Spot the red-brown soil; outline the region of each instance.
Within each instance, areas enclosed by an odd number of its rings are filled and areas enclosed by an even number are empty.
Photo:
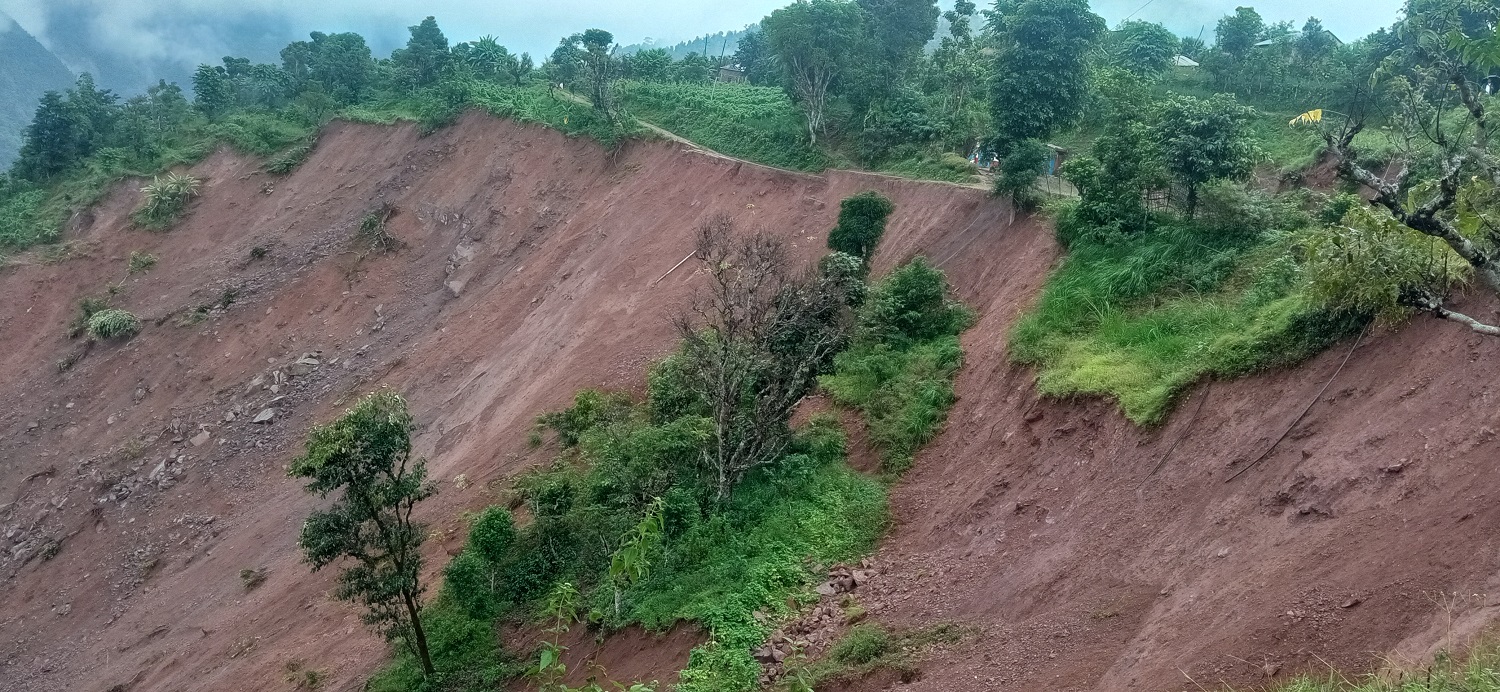
[[[645,367],[673,346],[670,317],[695,289],[691,264],[668,273],[690,250],[695,224],[717,211],[789,238],[806,258],[820,252],[841,198],[873,187],[898,204],[876,273],[920,252],[944,268],[982,320],[965,338],[967,361],[948,428],[894,492],[895,529],[875,560],[883,573],[857,592],[876,620],[899,627],[952,620],[979,632],[928,660],[910,690],[1173,689],[1263,681],[1262,663],[1286,672],[1328,663],[1361,669],[1386,654],[1417,657],[1488,622],[1500,554],[1488,547],[1500,517],[1486,497],[1494,484],[1496,387],[1486,368],[1500,344],[1430,321],[1366,338],[1325,398],[1261,465],[1229,484],[1223,480],[1280,435],[1344,358],[1340,348],[1297,370],[1199,388],[1161,430],[1136,430],[1103,401],[1039,401],[1030,374],[1005,361],[1005,331],[1035,294],[1057,254],[1048,230],[973,189],[846,173],[806,177],[683,151],[678,143],[631,143],[615,155],[550,131],[473,116],[424,139],[414,127],[332,126],[305,166],[283,180],[259,173],[255,162],[221,153],[195,168],[208,184],[190,216],[167,234],[130,230],[126,217],[138,198],[127,186],[74,223],[75,258],[0,271],[0,594],[0,690],[285,690],[288,663],[329,673],[328,690],[357,689],[386,652],[349,606],[329,599],[332,574],[310,574],[295,550],[296,528],[315,502],[283,473],[310,424],[328,419],[357,394],[386,384],[406,393],[422,426],[417,444],[444,490],[422,513],[444,536],[429,543],[434,574],[463,540],[459,513],[487,503],[507,479],[547,456],[525,444],[536,414],[562,405],[581,387],[638,388]],[[99,345],[64,373],[56,363],[79,348],[62,334],[78,300],[125,279],[117,303],[147,319],[146,331],[126,345]],[[631,634],[597,653],[614,677],[669,679],[697,635],[678,631],[659,644]],[[362,256],[352,238],[363,214],[387,201],[399,208],[389,227],[403,246],[395,254]],[[185,309],[216,302],[227,287],[240,289],[234,304],[191,326],[175,327]],[[125,258],[134,249],[159,256],[155,270],[126,279]],[[246,591],[239,573],[265,567],[266,583]],[[249,422],[267,407],[277,412],[270,425]],[[51,560],[37,554],[60,539]]]

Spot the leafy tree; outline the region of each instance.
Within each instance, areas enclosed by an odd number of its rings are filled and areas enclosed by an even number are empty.
[[[366,607],[365,622],[377,628],[390,640],[401,639],[417,657],[427,675],[434,671],[422,622],[421,546],[426,529],[410,517],[416,504],[436,493],[436,486],[427,481],[425,460],[411,458],[412,418],[402,397],[388,390],[366,396],[334,423],[314,427],[309,434],[305,454],[292,462],[289,475],[309,480],[306,489],[322,498],[340,493],[332,505],[309,516],[302,527],[299,543],[314,572],[346,558],[356,562],[340,574],[337,598],[360,602]]]
[[[686,83],[706,83],[712,80],[713,71],[713,64],[704,56],[696,52],[690,52],[681,60],[677,62],[672,71],[675,81]]]
[[[1023,209],[1030,209],[1036,206],[1038,200],[1034,191],[1036,183],[1041,176],[1050,153],[1044,144],[1036,140],[1025,140],[1014,147],[1001,163],[1001,173],[996,181],[995,190],[997,194],[1009,196],[1016,207]]]
[[[672,57],[670,52],[663,48],[654,48],[638,52],[626,58],[626,71],[632,79],[649,82],[664,82],[668,81],[672,64]]]
[[[929,265],[925,258],[919,256],[892,273],[872,289],[859,317],[860,341],[889,344],[897,348],[962,332],[971,323],[972,315],[963,305],[949,298],[947,278],[942,271]]]
[[[504,567],[517,541],[518,533],[512,515],[504,507],[492,506],[482,511],[471,523],[468,543],[463,552],[445,567],[445,592],[453,595],[475,619],[488,619],[494,617],[501,603],[514,595],[502,593]]]
[[[494,79],[504,74],[509,75],[508,65],[513,59],[508,49],[498,43],[497,39],[491,35],[485,35],[473,44],[462,44],[466,49],[464,59],[479,77],[486,79]]]
[[[193,77],[196,108],[211,120],[216,119],[226,113],[233,106],[234,94],[232,81],[223,67],[204,64],[198,67]]]
[[[417,87],[425,87],[437,82],[449,64],[451,56],[448,40],[439,27],[434,17],[428,16],[419,25],[408,28],[411,35],[405,48],[395,51],[392,55],[392,61],[409,83]]]
[[[1207,47],[1203,40],[1197,37],[1184,37],[1180,39],[1179,50],[1179,54],[1194,60],[1201,60],[1207,51]]]
[[[827,246],[834,251],[858,257],[868,264],[872,258],[885,229],[888,218],[894,210],[894,203],[876,191],[866,191],[847,198],[841,202],[838,224],[830,233]]]
[[[1176,36],[1160,24],[1141,21],[1126,21],[1111,34],[1112,53],[1116,63],[1138,76],[1151,77],[1166,71],[1171,67],[1181,45]]]
[[[1295,41],[1296,54],[1299,61],[1305,63],[1316,62],[1325,58],[1335,47],[1335,40],[1317,17],[1309,17]]]
[[[1083,234],[1105,237],[1136,233],[1145,230],[1149,216],[1142,199],[1146,190],[1158,188],[1165,183],[1156,143],[1149,128],[1139,120],[1121,118],[1109,122],[1099,137],[1092,143],[1089,155],[1070,160],[1063,168],[1063,176],[1080,189],[1080,201],[1067,218],[1058,220],[1059,238],[1068,244]]]
[[[854,0],[863,11],[865,40],[862,61],[857,72],[865,87],[862,91],[865,103],[876,103],[890,97],[896,87],[903,82],[907,74],[918,62],[924,46],[932,40],[940,13],[935,0]],[[855,104],[856,111],[860,109],[860,104]]]
[[[1237,103],[1233,96],[1221,94],[1207,99],[1179,96],[1166,100],[1162,107],[1155,134],[1168,172],[1187,188],[1187,212],[1191,217],[1196,211],[1199,188],[1212,179],[1239,179],[1247,175],[1259,156],[1248,124],[1253,114],[1252,110]]]
[[[949,22],[950,34],[942,39],[932,58],[932,65],[942,86],[946,130],[950,144],[965,149],[983,134],[987,118],[984,107],[973,96],[985,82],[987,65],[983,53],[983,46],[972,36],[971,21],[977,6],[968,0],[956,0],[954,9],[944,13],[944,18]]]
[[[353,32],[329,34],[312,32],[309,41],[294,42],[281,51],[282,69],[290,80],[293,91],[301,92],[314,82],[330,97],[340,103],[352,103],[358,101],[375,80],[376,65],[370,49],[361,35]]]
[[[761,22],[767,44],[781,65],[788,85],[789,94],[796,100],[806,116],[810,140],[815,144],[819,134],[825,131],[829,96],[857,55],[863,30],[864,14],[858,5],[838,0],[809,0],[778,9]]]
[[[1266,27],[1261,16],[1254,8],[1242,6],[1236,8],[1235,13],[1221,18],[1216,27],[1216,48],[1231,57],[1241,59],[1247,57],[1265,32]]]
[[[26,129],[24,143],[14,169],[19,178],[37,182],[46,181],[78,164],[87,154],[87,126],[79,114],[69,108],[62,95],[50,90],[43,96],[32,122]]]
[[[1483,47],[1496,41],[1494,25],[1500,20],[1500,7],[1461,0],[1426,0],[1409,4],[1407,17],[1395,32],[1408,42],[1392,54],[1379,74],[1397,104],[1392,127],[1406,160],[1393,175],[1381,176],[1365,166],[1353,142],[1366,125],[1366,113],[1360,110],[1345,116],[1314,110],[1292,121],[1319,126],[1328,150],[1339,164],[1340,176],[1372,192],[1372,202],[1384,208],[1402,226],[1442,242],[1471,267],[1473,272],[1492,293],[1500,295],[1500,224],[1494,214],[1500,203],[1493,190],[1500,179],[1500,160],[1492,151],[1493,126],[1482,89],[1476,80],[1488,51]],[[1500,328],[1446,308],[1449,286],[1423,282],[1403,286],[1399,298],[1403,306],[1465,325],[1478,333],[1500,337]],[[1449,117],[1455,105],[1460,115]]]
[[[531,75],[535,67],[533,59],[529,53],[524,52],[517,56],[512,54],[504,66],[504,71],[511,79],[515,86],[522,86]]]
[[[1003,16],[1003,33],[999,35],[991,93],[991,110],[994,120],[997,149],[1006,153],[1014,145],[1027,139],[1045,140],[1059,129],[1073,123],[1079,115],[1087,88],[1087,56],[1096,39],[1105,29],[1104,21],[1090,11],[1086,0],[1024,0],[1014,11]]]
[[[748,31],[740,38],[732,61],[744,71],[747,80],[753,85],[765,86],[775,82],[781,73],[775,55],[767,43],[765,33],[758,29]]]

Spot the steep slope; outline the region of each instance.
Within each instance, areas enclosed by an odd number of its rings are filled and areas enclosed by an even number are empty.
[[[0,170],[8,169],[22,146],[24,129],[30,124],[42,95],[49,90],[61,90],[73,85],[73,76],[61,61],[32,36],[4,14],[0,12]]]
[[[129,229],[125,218],[139,196],[125,187],[71,230],[79,255],[60,264],[16,267],[1,273],[0,350],[0,487],[13,489],[0,508],[3,545],[0,666],[20,690],[268,689],[292,659],[332,673],[331,690],[355,685],[384,657],[384,646],[360,627],[355,610],[326,598],[332,574],[310,575],[298,561],[294,534],[313,502],[282,473],[310,423],[329,418],[356,393],[387,384],[407,393],[423,429],[418,442],[444,492],[423,511],[445,533],[457,529],[459,512],[485,503],[489,486],[540,460],[524,443],[533,419],[588,386],[632,387],[675,339],[669,319],[695,288],[691,267],[667,274],[689,252],[697,222],[718,211],[787,236],[807,257],[821,251],[841,198],[873,186],[899,204],[891,236],[940,256],[1000,239],[1008,210],[974,190],[853,175],[799,176],[688,152],[670,143],[631,144],[615,156],[553,132],[473,116],[428,138],[414,129],[335,125],[303,168],[282,181],[266,177],[249,161],[221,153],[195,168],[207,180],[203,197],[180,227],[161,235]],[[62,333],[78,299],[125,278],[127,254],[139,250],[158,256],[156,269],[126,280],[115,304],[143,316],[148,328],[129,344],[98,346],[61,375],[55,363],[75,352]],[[392,255],[363,257],[351,238],[364,213],[386,201],[400,210],[389,226],[404,247]],[[220,303],[226,289],[238,289],[233,305],[193,326],[173,327],[200,306]],[[238,573],[267,567],[267,582],[247,592]],[[434,572],[457,538],[431,542]],[[269,425],[249,422],[266,408],[277,412]]]
[[[326,597],[332,575],[310,575],[296,557],[295,530],[313,503],[282,472],[310,422],[328,419],[355,394],[386,384],[407,392],[423,428],[418,441],[444,491],[423,510],[445,538],[429,543],[434,572],[459,543],[457,514],[487,502],[489,489],[544,457],[524,444],[533,417],[587,386],[631,387],[674,340],[668,318],[696,287],[690,266],[669,272],[689,251],[695,223],[718,211],[787,236],[807,258],[820,251],[841,197],[877,188],[897,203],[875,273],[921,252],[945,269],[981,320],[965,337],[967,360],[948,427],[894,491],[895,530],[875,561],[881,574],[857,592],[876,620],[898,626],[957,621],[979,632],[924,663],[912,690],[1161,690],[1264,683],[1267,675],[1330,663],[1357,670],[1388,653],[1411,657],[1464,638],[1493,616],[1492,594],[1500,567],[1488,545],[1500,522],[1492,503],[1496,383],[1471,369],[1499,355],[1500,345],[1427,321],[1366,337],[1309,416],[1260,464],[1232,482],[1224,481],[1278,438],[1341,365],[1347,350],[1328,353],[1301,369],[1200,388],[1160,430],[1137,430],[1103,402],[1039,401],[1030,374],[1005,361],[1005,332],[1035,294],[1057,254],[1049,230],[973,189],[838,172],[814,178],[688,152],[675,143],[632,143],[616,154],[543,130],[473,116],[424,139],[412,127],[333,126],[307,164],[285,180],[263,176],[253,162],[220,153],[195,169],[208,180],[204,197],[178,229],[159,235],[129,229],[124,219],[138,198],[127,186],[73,226],[77,257],[0,272],[0,508],[0,676],[15,690],[273,690],[290,662],[331,673],[328,689],[354,689],[385,653],[349,608]],[[98,346],[62,374],[56,361],[82,353],[62,335],[77,300],[122,279],[132,249],[159,256],[155,270],[125,280],[115,303],[147,318],[146,332],[125,346]],[[352,240],[361,216],[384,202],[399,208],[390,228],[404,246],[392,255],[368,255]],[[685,661],[681,632],[646,657],[639,636],[601,658],[651,660],[628,671],[662,678]],[[233,304],[188,327],[173,327],[196,307],[221,303],[226,288],[238,288]],[[238,573],[265,566],[267,582],[247,591]],[[249,422],[267,408],[276,414],[268,425]],[[883,690],[883,677],[850,687]]]

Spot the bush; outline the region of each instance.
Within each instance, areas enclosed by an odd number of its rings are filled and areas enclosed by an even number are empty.
[[[893,203],[878,192],[868,191],[853,196],[842,201],[838,224],[830,233],[828,243],[829,249],[858,257],[868,263],[872,258],[885,229],[887,220],[894,209]]]
[[[943,272],[928,265],[925,258],[918,257],[895,271],[871,290],[865,305],[859,315],[859,339],[867,343],[884,343],[897,347],[959,333],[968,327],[973,315],[963,306],[949,297],[949,285]]]
[[[267,161],[264,168],[268,173],[275,175],[287,175],[304,163],[314,150],[315,144],[315,139],[309,139],[298,143]]]
[[[1309,296],[1329,311],[1371,314],[1387,323],[1399,322],[1412,313],[1402,302],[1403,294],[1414,289],[1437,295],[1447,295],[1453,287],[1467,283],[1473,268],[1441,240],[1412,230],[1399,222],[1386,211],[1356,205],[1347,210],[1342,223],[1308,231],[1300,237],[1306,257]]]
[[[862,665],[870,663],[887,654],[891,649],[891,639],[889,634],[884,628],[874,624],[862,624],[854,627],[830,649],[829,656],[834,661],[848,665]]]
[[[67,327],[67,336],[71,339],[78,338],[88,331],[90,320],[94,315],[108,308],[107,300],[91,297],[87,297],[79,300],[78,309]]]
[[[560,441],[566,446],[577,446],[585,433],[594,428],[627,417],[631,410],[631,403],[625,395],[589,389],[577,393],[573,406],[562,411],[545,414],[538,419],[539,423],[553,429],[559,436]]]
[[[158,258],[151,254],[138,251],[133,251],[130,255],[127,262],[128,269],[128,273],[133,274],[141,273],[149,270],[157,264]]]
[[[189,202],[200,193],[202,181],[194,176],[169,172],[166,176],[157,176],[152,182],[141,189],[143,196],[142,204],[131,217],[137,224],[148,228],[161,229],[169,227],[186,209]]]
[[[126,311],[118,309],[104,309],[93,314],[88,320],[88,333],[93,339],[102,341],[116,339],[128,339],[138,334],[141,328],[141,322],[136,316]]]

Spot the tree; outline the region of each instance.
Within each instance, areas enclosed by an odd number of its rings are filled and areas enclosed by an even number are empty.
[[[1176,36],[1160,24],[1141,21],[1126,21],[1111,34],[1113,55],[1116,63],[1138,76],[1153,77],[1171,68],[1181,45]]]
[[[1236,7],[1235,13],[1221,18],[1216,26],[1216,49],[1234,58],[1241,59],[1247,57],[1264,33],[1266,27],[1260,15],[1253,7]]]
[[[932,40],[940,12],[934,0],[854,0],[864,15],[864,47],[858,73],[866,87],[863,91],[865,103],[877,103],[889,97],[895,88],[903,82],[911,68],[918,63],[925,45]]]
[[[1180,39],[1179,50],[1179,54],[1194,60],[1199,60],[1203,57],[1207,50],[1206,44],[1199,37],[1184,37]]]
[[[24,179],[36,182],[43,182],[71,168],[81,161],[85,155],[86,144],[82,119],[68,107],[61,94],[51,91],[45,93],[30,124],[26,129],[23,145],[15,166],[16,175]]]
[[[1476,69],[1493,48],[1500,55],[1494,26],[1500,19],[1500,8],[1457,0],[1413,2],[1397,32],[1407,43],[1387,60],[1388,64],[1412,66],[1397,73],[1384,69],[1376,75],[1384,78],[1398,105],[1393,127],[1400,150],[1393,173],[1382,177],[1363,165],[1354,140],[1367,124],[1365,109],[1325,119],[1323,110],[1310,111],[1293,120],[1293,124],[1321,124],[1324,142],[1339,166],[1340,177],[1369,189],[1375,202],[1402,226],[1441,241],[1468,264],[1487,289],[1500,296],[1500,221],[1494,214],[1500,203],[1493,191],[1500,183],[1500,160],[1491,150],[1491,139],[1495,126],[1475,76],[1486,74]],[[1425,282],[1405,285],[1399,299],[1404,306],[1465,325],[1478,333],[1500,337],[1500,328],[1446,308],[1448,286]],[[1462,115],[1451,120],[1448,113],[1456,106]]]
[[[956,0],[954,9],[944,13],[943,17],[949,22],[950,34],[942,39],[932,58],[932,63],[944,90],[943,104],[949,143],[961,151],[966,151],[972,143],[985,134],[986,112],[980,101],[974,98],[974,93],[985,83],[986,65],[982,47],[972,34],[971,21],[976,9],[976,5],[968,0]]]
[[[1325,58],[1335,47],[1335,39],[1323,25],[1317,17],[1310,17],[1304,25],[1301,32],[1295,40],[1296,55],[1299,61],[1305,63],[1317,62]]]
[[[283,70],[290,76],[294,90],[301,91],[310,83],[317,82],[326,93],[340,103],[352,103],[358,100],[373,81],[376,66],[370,49],[361,35],[352,32],[329,34],[314,32],[310,35],[311,41],[294,42],[281,51]]]
[[[780,73],[776,58],[766,41],[765,33],[757,28],[746,31],[739,41],[732,61],[744,71],[747,81],[753,85],[763,86],[770,84],[776,80]]]
[[[828,101],[831,92],[857,53],[864,20],[863,11],[856,5],[838,0],[800,0],[793,4],[775,11],[761,22],[767,44],[782,66],[790,94],[804,112],[811,142],[816,143],[819,134],[825,130]]]
[[[841,202],[838,224],[829,234],[828,247],[835,251],[858,257],[868,265],[885,231],[887,221],[894,209],[893,203],[878,192],[866,191],[847,198]]]
[[[1007,153],[1012,146],[1027,139],[1045,140],[1061,128],[1073,123],[1080,114],[1087,87],[1087,56],[1096,39],[1105,29],[1104,21],[1090,11],[1086,0],[1026,0],[1000,22],[1004,32],[999,35],[991,97],[997,149]]]
[[[672,61],[671,53],[663,48],[654,48],[638,52],[626,58],[627,63],[626,70],[632,79],[648,82],[666,82],[669,78]]]
[[[531,75],[535,67],[533,60],[529,53],[523,52],[519,56],[511,55],[510,59],[504,64],[504,71],[511,79],[515,86],[522,86]]]
[[[1233,96],[1221,94],[1208,99],[1180,96],[1171,97],[1163,104],[1156,128],[1156,137],[1168,172],[1188,189],[1186,204],[1189,217],[1195,213],[1199,188],[1212,179],[1238,179],[1248,175],[1259,154],[1248,126],[1253,110],[1239,104]]]
[[[234,99],[233,85],[229,76],[223,67],[204,64],[198,67],[193,77],[193,81],[195,97],[194,102],[199,111],[211,120],[216,119],[224,114],[232,107]]]
[[[701,470],[720,503],[725,502],[746,472],[782,458],[791,440],[790,418],[798,402],[814,386],[816,378],[847,341],[850,328],[848,296],[837,289],[838,282],[793,277],[788,270],[786,250],[779,239],[763,234],[736,239],[732,218],[719,214],[700,227],[695,257],[702,262],[709,286],[707,294],[676,322],[683,341],[680,364],[683,384],[706,406],[712,434],[702,451]]]
[[[395,51],[392,56],[392,61],[402,72],[409,83],[417,87],[424,87],[436,83],[447,67],[451,58],[448,40],[439,27],[434,17],[428,16],[418,26],[408,27],[411,35],[405,48]]]
[[[1001,163],[1001,174],[996,181],[995,193],[1010,197],[1015,207],[1028,210],[1034,208],[1038,201],[1034,189],[1037,181],[1041,176],[1050,152],[1044,144],[1036,140],[1026,140],[1016,145]]]
[[[311,514],[302,526],[299,543],[314,572],[346,558],[355,562],[340,574],[336,597],[365,605],[364,621],[381,631],[389,640],[401,639],[414,652],[427,675],[434,671],[421,619],[421,546],[427,530],[410,517],[416,504],[436,493],[436,486],[428,482],[425,460],[411,458],[410,434],[414,423],[403,398],[388,390],[366,396],[334,423],[314,427],[309,434],[304,455],[294,460],[289,469],[290,476],[309,480],[306,489],[321,498],[340,493],[332,505]]]

